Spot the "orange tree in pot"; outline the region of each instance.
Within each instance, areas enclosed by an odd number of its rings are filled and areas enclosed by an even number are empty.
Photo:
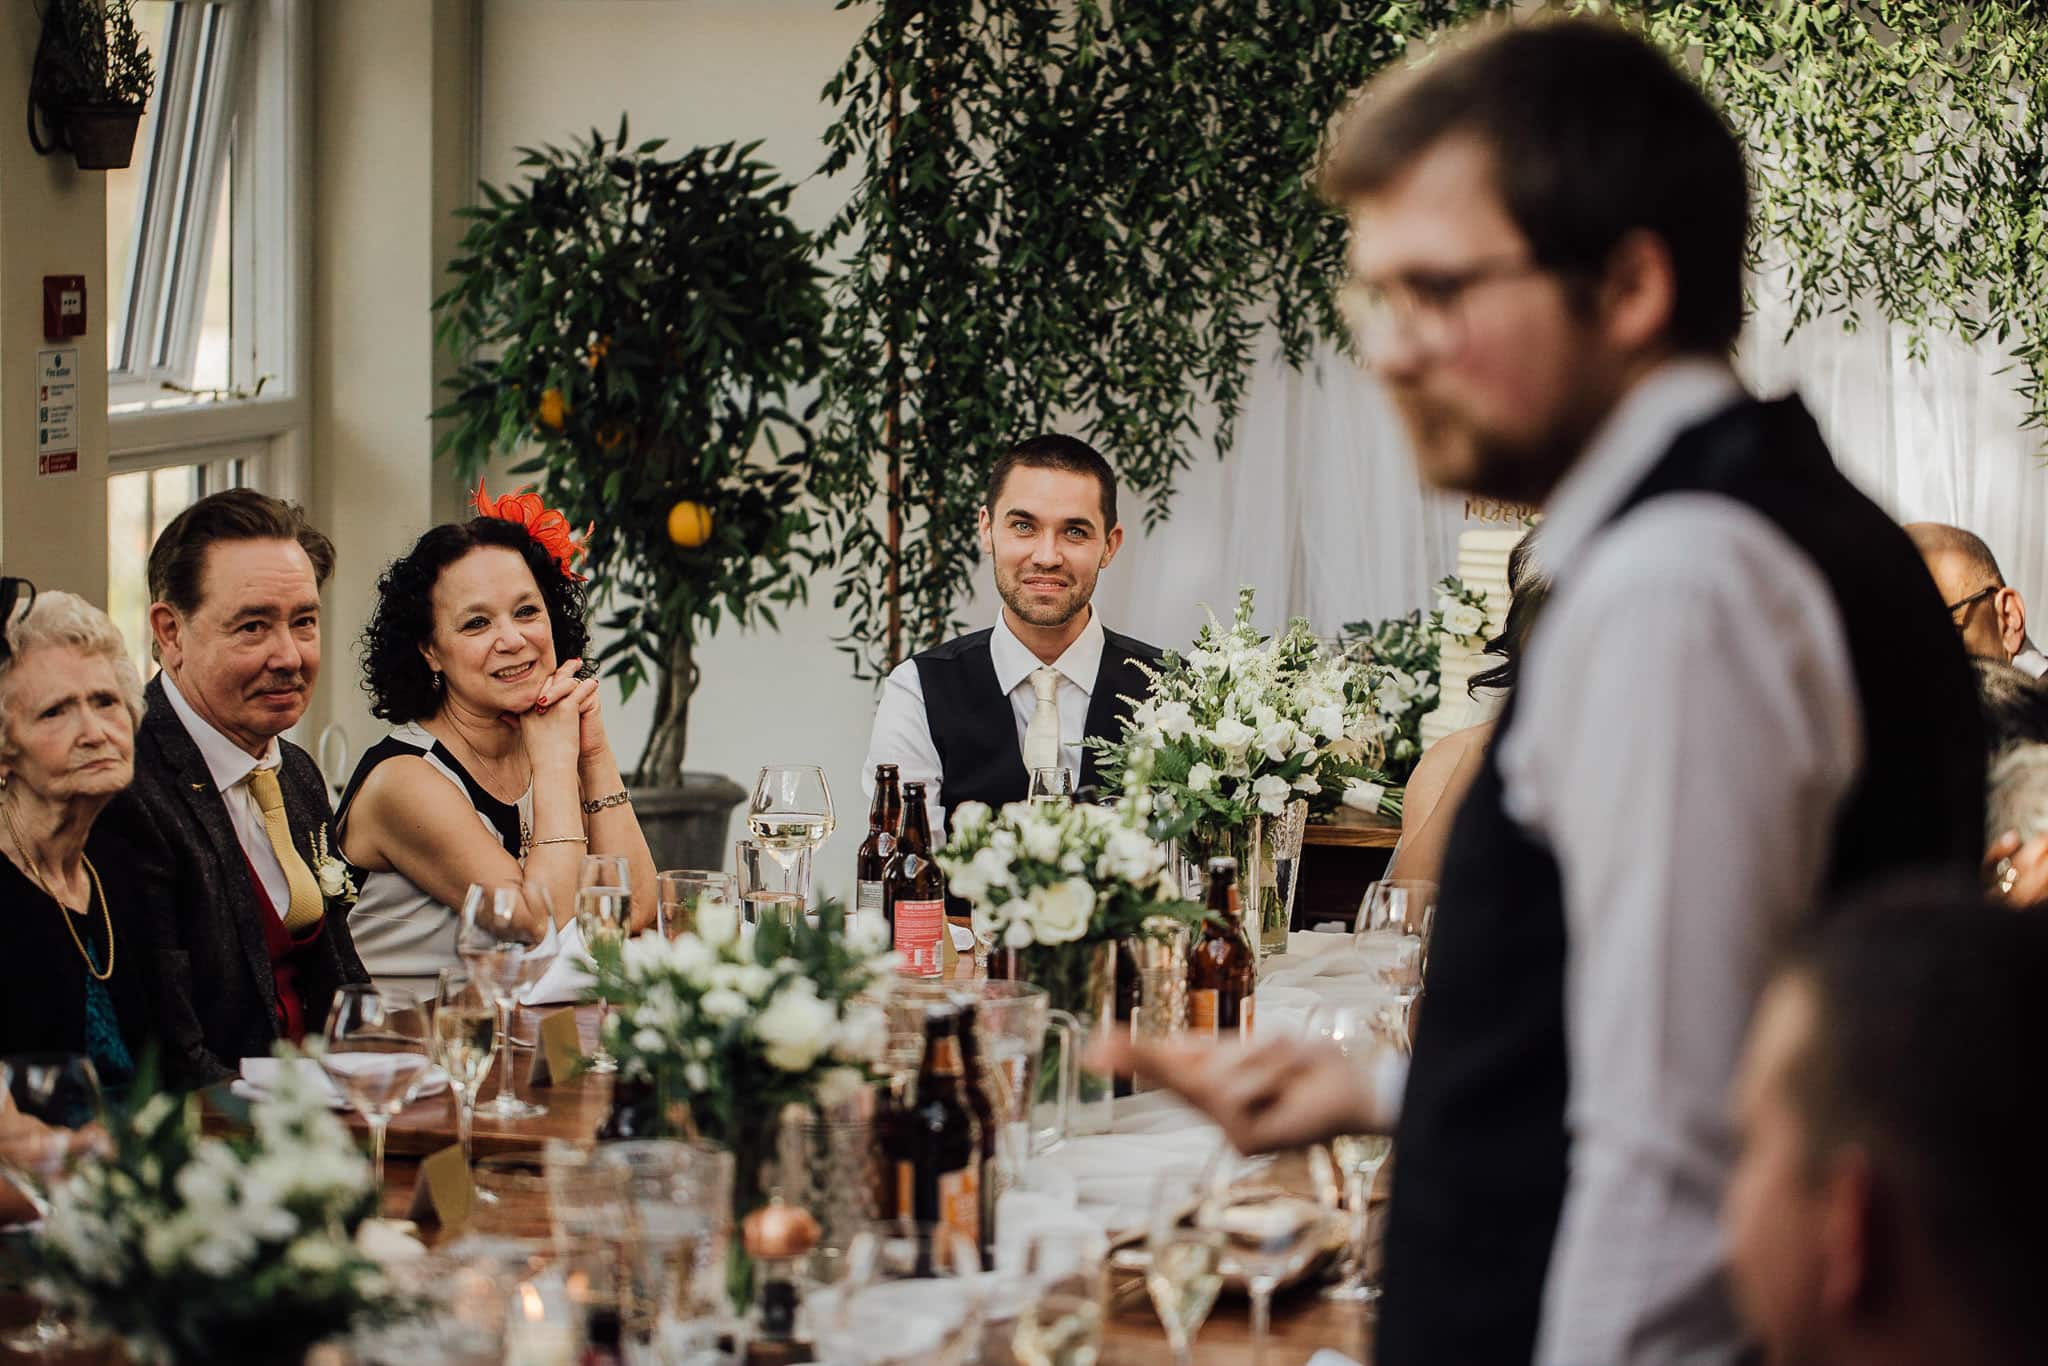
[[[810,239],[786,216],[790,188],[747,147],[726,144],[664,157],[661,139],[631,144],[624,120],[613,139],[594,131],[570,149],[523,150],[524,179],[502,187],[485,184],[450,272],[453,282],[436,302],[438,344],[458,357],[449,400],[434,415],[451,421],[438,446],[470,477],[500,452],[524,455],[512,474],[538,476],[544,497],[589,534],[585,565],[608,632],[597,661],[628,695],[645,683],[657,689],[654,724],[635,776],[643,819],[681,781],[689,703],[699,678],[694,645],[723,621],[776,623],[775,608],[805,598],[808,572],[819,562],[805,496],[814,453],[808,413],[790,406],[824,366],[827,306]],[[720,863],[726,811],[741,789],[718,779],[726,798],[691,864]],[[656,844],[665,867],[685,862]]]

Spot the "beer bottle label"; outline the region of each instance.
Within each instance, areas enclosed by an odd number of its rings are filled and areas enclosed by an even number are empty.
[[[1217,1034],[1217,1023],[1218,991],[1212,988],[1190,990],[1188,994],[1188,1014],[1189,1032],[1213,1039]]]
[[[915,1219],[915,1177],[913,1164],[907,1161],[899,1161],[896,1165],[896,1216],[905,1219]]]
[[[939,1222],[956,1231],[965,1239],[978,1245],[980,1240],[980,1173],[977,1165],[971,1163],[967,1167],[940,1175],[938,1183],[939,1199]]]
[[[855,913],[862,916],[870,914],[879,917],[885,909],[884,892],[884,883],[879,880],[860,880],[857,885]]]
[[[945,924],[943,900],[918,901],[898,900],[894,908],[894,947],[902,961],[901,969],[906,975],[937,977],[941,970],[940,942]]]

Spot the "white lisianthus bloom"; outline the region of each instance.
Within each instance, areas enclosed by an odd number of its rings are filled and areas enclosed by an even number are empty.
[[[1233,764],[1242,762],[1258,735],[1252,728],[1233,716],[1225,716],[1218,720],[1204,738],[1221,750]]]
[[[1197,763],[1190,768],[1187,778],[1187,785],[1190,790],[1198,792],[1211,790],[1214,786],[1217,778],[1216,770],[1207,763]]]
[[[989,885],[989,880],[981,862],[981,854],[963,864],[951,864],[947,869],[946,886],[955,895],[970,902],[977,902],[986,895]],[[985,849],[980,854],[991,852]]]
[[[1260,808],[1268,814],[1278,815],[1283,812],[1292,795],[1290,783],[1278,775],[1268,774],[1255,781],[1252,787],[1253,794]]]
[[[1283,762],[1293,750],[1297,736],[1297,729],[1292,721],[1283,718],[1274,720],[1260,730],[1257,741],[1258,748],[1269,759],[1275,762]]]
[[[1324,740],[1340,738],[1345,731],[1343,709],[1340,702],[1322,702],[1308,709],[1304,717],[1304,728]]]
[[[808,981],[786,985],[755,1020],[754,1033],[764,1046],[763,1053],[769,1064],[787,1072],[806,1071],[830,1045],[837,1021],[834,1006],[818,998]]]
[[[851,951],[863,958],[870,958],[889,952],[891,945],[889,925],[880,916],[851,917],[846,925],[844,938]]]
[[[709,1089],[710,1079],[709,1071],[702,1062],[692,1061],[686,1064],[683,1070],[685,1084],[695,1093],[701,1093]]]
[[[954,839],[960,839],[978,836],[989,825],[992,813],[990,807],[984,803],[971,801],[962,803],[954,809],[949,824]]]
[[[1061,852],[1061,832],[1056,824],[1033,817],[1028,817],[1023,821],[1020,833],[1024,851],[1030,858],[1043,862],[1051,863],[1059,859]]]
[[[696,914],[696,933],[709,947],[718,948],[730,943],[737,937],[739,931],[740,913],[738,908],[723,901],[704,899],[699,902]]]
[[[1150,723],[1167,739],[1177,739],[1189,734],[1194,728],[1194,720],[1188,703],[1177,699],[1162,703],[1158,706]]]
[[[820,1108],[830,1108],[847,1103],[860,1094],[868,1084],[863,1074],[855,1068],[841,1067],[827,1070],[819,1079],[815,1088],[815,1098]]]
[[[1485,626],[1485,617],[1480,608],[1467,603],[1456,603],[1444,611],[1444,626],[1447,632],[1457,637],[1472,637],[1481,633]]]
[[[1011,862],[991,847],[983,849],[976,854],[969,864],[983,880],[985,890],[1007,881],[1011,870]]]
[[[1029,916],[1012,919],[1007,926],[1003,934],[1003,945],[1011,949],[1023,949],[1036,942],[1034,929]]]
[[[1157,846],[1139,832],[1126,828],[1118,828],[1111,831],[1098,864],[1098,875],[1139,884],[1153,873],[1158,853]]]
[[[1294,780],[1292,787],[1295,792],[1310,796],[1318,795],[1322,790],[1321,782],[1311,773],[1306,773]]]
[[[1377,811],[1385,791],[1383,785],[1353,778],[1347,782],[1342,801],[1344,805],[1368,812]]]
[[[718,987],[706,993],[700,1004],[701,1011],[708,1018],[721,1023],[741,1018],[749,1012],[749,1003],[744,995],[728,987]]]
[[[868,1062],[879,1058],[888,1044],[888,1024],[886,1014],[881,1008],[872,1006],[851,1006],[840,1019],[832,1051],[835,1057],[848,1062]]]
[[[1077,941],[1085,935],[1091,922],[1096,900],[1094,889],[1084,880],[1070,878],[1033,892],[1037,938],[1041,943],[1063,943]]]

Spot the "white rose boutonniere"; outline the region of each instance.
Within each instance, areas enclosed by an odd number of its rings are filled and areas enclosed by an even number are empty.
[[[331,851],[327,828],[323,823],[313,834],[310,841],[313,854],[313,871],[321,894],[328,901],[350,906],[357,900],[358,892],[346,864]]]

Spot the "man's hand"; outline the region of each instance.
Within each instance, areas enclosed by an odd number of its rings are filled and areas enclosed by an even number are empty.
[[[1174,1092],[1218,1124],[1238,1151],[1247,1155],[1322,1142],[1341,1134],[1382,1131],[1385,1126],[1376,1113],[1370,1075],[1331,1043],[1277,1035],[1248,1045],[1197,1043],[1142,1044],[1113,1033],[1096,1038],[1086,1062],[1100,1071],[1136,1072]]]

